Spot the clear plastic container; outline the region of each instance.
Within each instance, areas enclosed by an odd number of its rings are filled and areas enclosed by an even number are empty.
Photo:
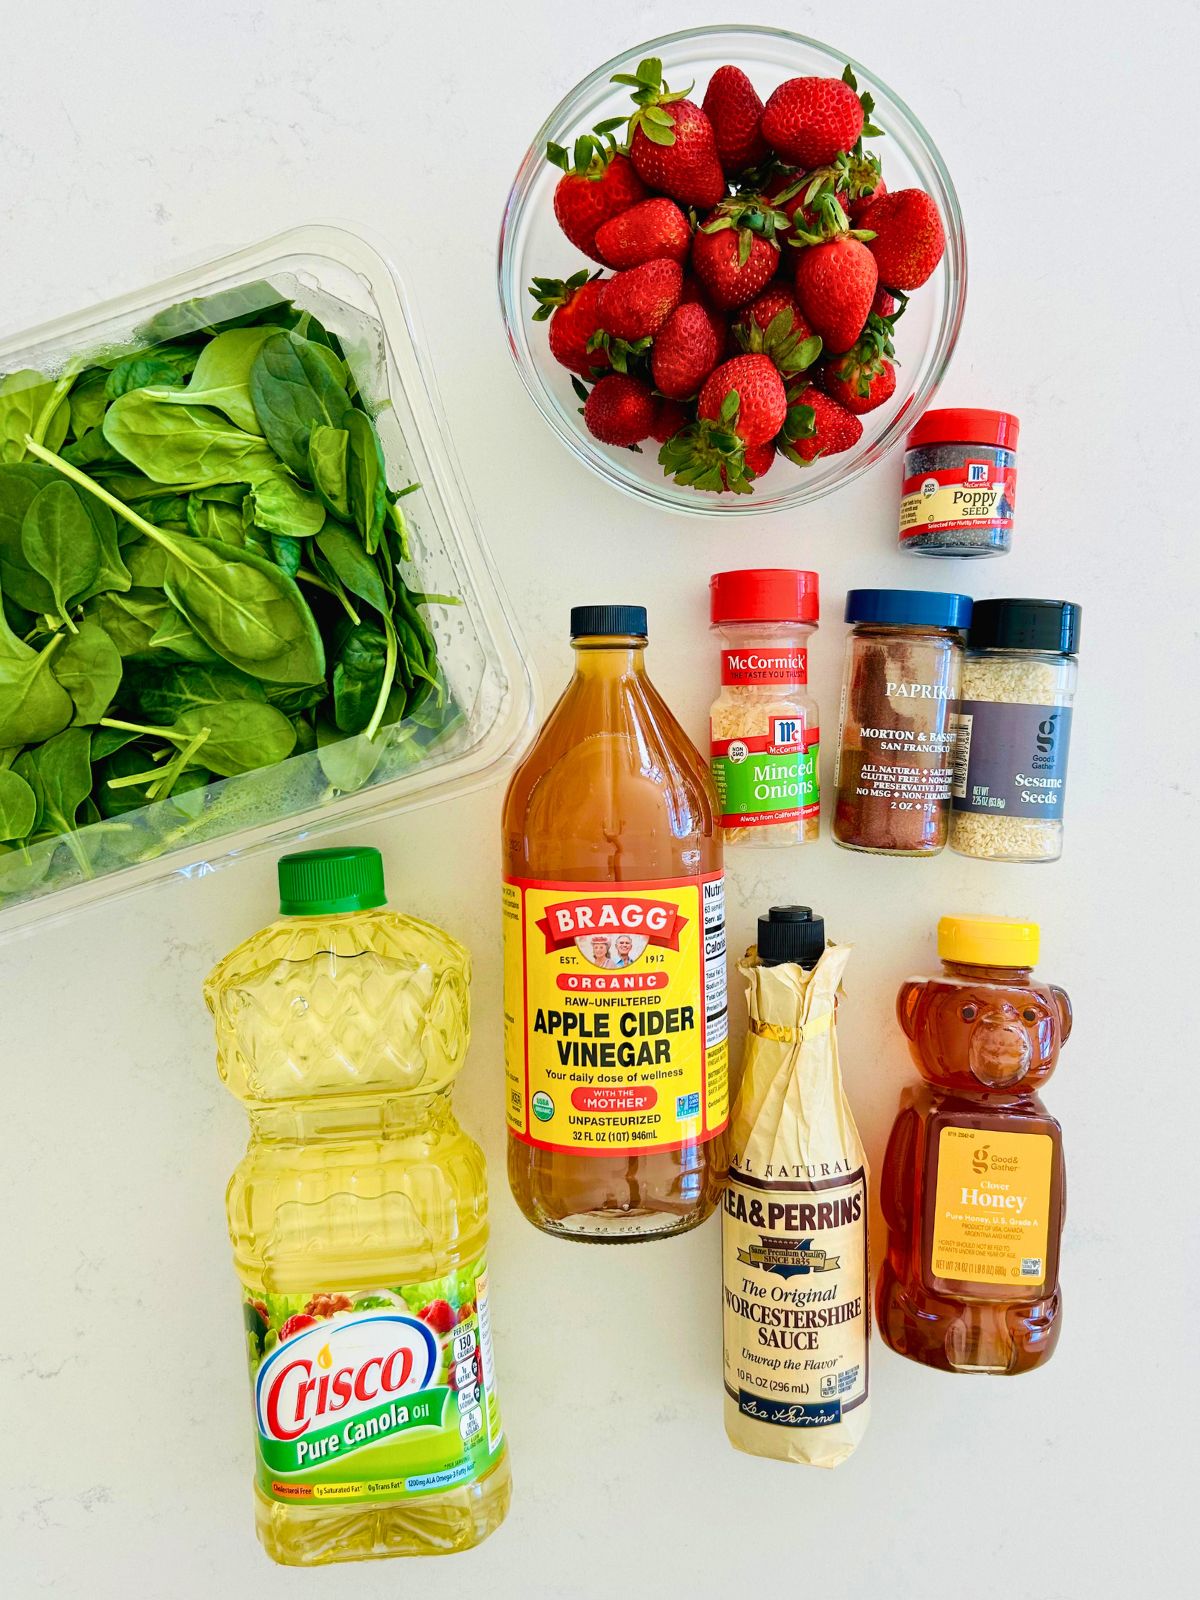
[[[449,440],[433,375],[413,311],[393,266],[374,246],[352,232],[326,226],[304,226],[237,251],[130,294],[0,341],[0,375],[29,368],[55,375],[73,356],[143,347],[149,320],[171,309],[173,333],[205,326],[209,297],[237,287],[262,284],[264,306],[283,296],[316,314],[342,341],[359,387],[374,411],[391,483],[422,485],[403,502],[413,551],[406,577],[415,590],[460,597],[461,604],[426,609],[450,688],[453,714],[429,729],[403,722],[383,731],[370,748],[360,736],[207,786],[202,807],[190,814],[169,799],[80,830],[73,850],[55,838],[33,846],[26,855],[0,855],[0,934],[134,889],[174,873],[205,872],[244,852],[457,795],[492,779],[531,733],[535,697],[531,675],[495,568],[479,530]]]

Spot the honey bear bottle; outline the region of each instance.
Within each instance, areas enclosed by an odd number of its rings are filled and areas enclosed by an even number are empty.
[[[1061,1125],[1045,1111],[1037,1093],[1053,1071],[1071,1028],[1072,1011],[1065,991],[1032,978],[1040,940],[1036,923],[978,917],[944,917],[937,928],[942,975],[908,980],[900,989],[896,1009],[924,1083],[905,1090],[884,1160],[881,1197],[888,1244],[877,1284],[877,1317],[883,1339],[897,1353],[941,1370],[1012,1375],[1030,1370],[1050,1359],[1059,1333],[1059,1244],[1066,1202]]]

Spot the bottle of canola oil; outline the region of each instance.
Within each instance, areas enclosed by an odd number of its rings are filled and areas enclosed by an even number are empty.
[[[703,1221],[717,1205],[724,1170],[727,1111],[727,1016],[722,845],[718,801],[707,766],[644,673],[646,611],[637,605],[578,606],[570,613],[576,672],[510,783],[504,806],[505,1039],[510,1186],[525,1216],[548,1233],[590,1242],[622,1242],[681,1233]]]
[[[469,1042],[469,957],[463,946],[428,924],[386,909],[382,861],[374,849],[352,848],[292,854],[279,861],[280,919],[236,947],[209,975],[204,996],[215,1018],[220,1076],[250,1113],[250,1144],[228,1187],[229,1230],[241,1281],[256,1430],[256,1508],[258,1537],[274,1560],[291,1565],[456,1551],[477,1544],[503,1521],[510,1497],[509,1467],[497,1402],[489,1313],[486,1176],[482,1153],[455,1121],[448,1094]]]

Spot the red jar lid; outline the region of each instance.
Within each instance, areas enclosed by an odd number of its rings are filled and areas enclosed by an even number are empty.
[[[760,621],[817,623],[819,619],[819,580],[816,572],[790,569],[749,569],[715,574],[710,581],[710,613],[713,624]]]
[[[987,445],[1016,450],[1019,432],[1019,419],[1014,415],[1000,411],[966,408],[952,408],[927,411],[907,435],[906,448],[939,443],[959,443]]]

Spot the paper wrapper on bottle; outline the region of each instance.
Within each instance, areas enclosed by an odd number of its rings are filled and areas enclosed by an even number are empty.
[[[731,1124],[732,1158],[722,1217],[723,1263],[725,1421],[731,1443],[751,1454],[827,1467],[836,1466],[850,1455],[865,1432],[869,1417],[868,1358],[870,1326],[866,1155],[842,1086],[836,1039],[836,1003],[850,947],[829,945],[811,972],[795,964],[759,965],[753,948],[738,968],[746,984],[750,1026],[743,1075]]]

